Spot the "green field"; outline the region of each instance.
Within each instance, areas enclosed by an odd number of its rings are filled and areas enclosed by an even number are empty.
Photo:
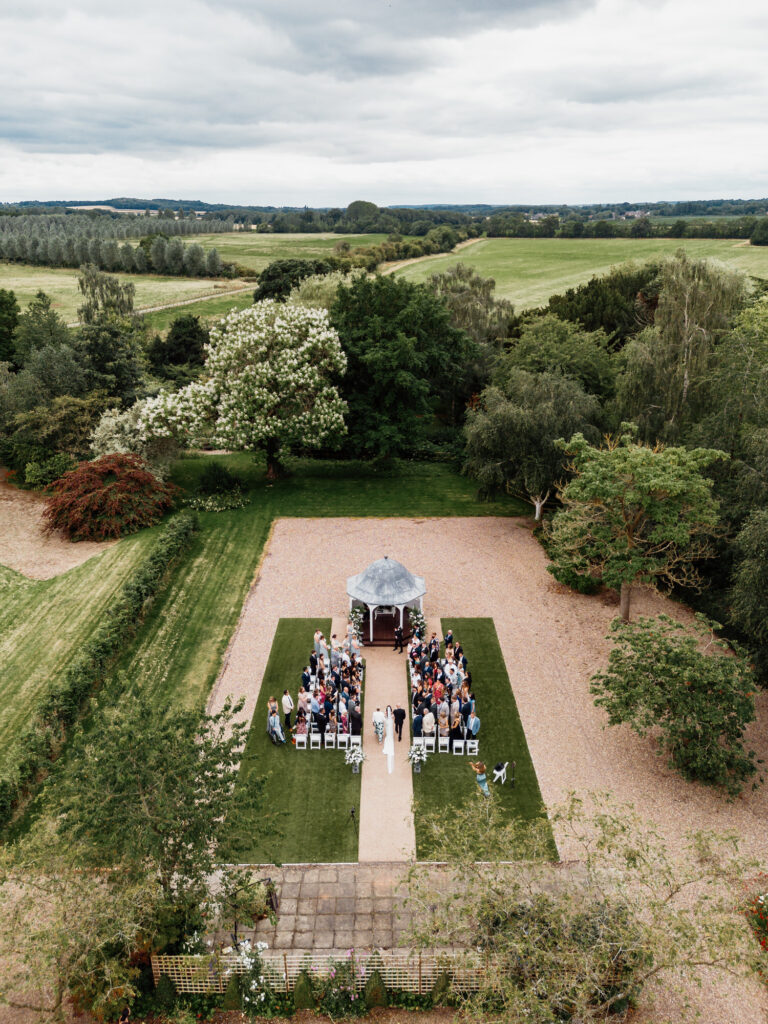
[[[267,702],[270,694],[279,699],[286,688],[296,697],[307,650],[311,648],[314,631],[319,628],[328,636],[331,630],[331,620],[281,618],[277,627],[241,766],[243,778],[254,772],[268,776],[264,789],[265,805],[276,815],[276,823],[282,834],[279,838],[266,841],[260,837],[258,820],[253,822],[253,845],[242,857],[244,862],[355,862],[358,855],[358,833],[349,815],[349,808],[360,808],[360,776],[344,763],[344,752],[336,750],[296,750],[290,742],[276,748],[266,734]]]
[[[409,280],[422,282],[434,273],[443,272],[461,262],[473,268],[483,277],[492,277],[496,282],[496,296],[511,300],[519,310],[544,305],[551,295],[586,282],[593,276],[607,273],[612,267],[629,260],[645,261],[671,255],[681,247],[693,257],[718,259],[745,273],[768,279],[768,247],[753,247],[734,240],[624,239],[513,239],[494,238],[481,240],[458,253],[435,257],[405,266],[394,273]]]
[[[539,786],[493,621],[489,618],[459,618],[440,621],[443,636],[450,627],[456,639],[461,641],[472,674],[477,714],[480,719],[479,746],[480,758],[486,764],[489,783],[508,816],[531,820],[546,815]],[[480,798],[475,774],[469,766],[470,758],[444,754],[429,754],[421,773],[413,775],[417,858],[428,861],[440,852],[431,848],[429,837],[419,825],[424,813],[440,813],[468,800]],[[511,777],[511,762],[516,762],[515,785],[492,785],[493,765],[509,761],[508,781]],[[554,859],[557,855],[553,836],[550,850]]]
[[[252,231],[240,231],[229,233],[192,236],[184,241],[200,243],[207,250],[216,248],[224,261],[238,263],[258,273],[273,260],[288,258],[321,258],[333,255],[334,247],[341,241],[347,241],[352,247],[377,245],[386,240],[387,234],[348,235],[331,233],[301,234],[263,234]]]
[[[14,290],[21,309],[25,308],[38,291],[43,291],[51,297],[55,310],[69,323],[76,321],[78,308],[82,301],[77,282],[78,271],[73,269],[59,269],[4,262],[0,260],[0,288]],[[224,281],[213,279],[117,274],[121,281],[134,283],[136,288],[135,305],[137,310],[207,295],[215,295],[215,301],[221,301],[222,292],[245,286],[243,281]]]
[[[98,622],[100,613],[147,551],[157,535],[156,530],[146,530],[122,541],[78,567],[50,580],[33,581],[7,568],[0,567],[0,658],[3,668],[0,707],[0,771],[4,765],[3,758],[42,695],[65,666],[78,645],[89,636]]]
[[[225,316],[234,309],[241,310],[253,304],[253,297],[254,285],[250,284],[246,290],[227,295],[223,294],[196,302],[144,314],[143,319],[152,331],[165,333],[177,317],[190,315],[197,316],[204,322],[211,324]]]

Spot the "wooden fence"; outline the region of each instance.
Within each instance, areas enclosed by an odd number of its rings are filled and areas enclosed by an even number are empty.
[[[456,987],[467,992],[479,989],[479,975],[489,964],[470,952],[431,955],[388,952],[384,951],[365,955],[355,954],[356,973],[358,989],[364,988],[366,975],[374,969],[379,971],[387,988],[423,994],[430,991],[441,974],[446,973]],[[209,955],[185,956],[152,956],[152,967],[155,984],[164,973],[180,993],[221,993],[225,991],[231,974],[245,973],[246,967],[236,954],[213,953]],[[334,961],[345,959],[344,955],[333,957],[304,953],[265,953],[261,955],[266,979],[275,991],[291,991],[301,970],[326,976]]]

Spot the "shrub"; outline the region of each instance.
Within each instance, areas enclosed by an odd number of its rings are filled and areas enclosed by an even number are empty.
[[[75,462],[69,454],[61,452],[42,462],[33,461],[26,464],[24,475],[26,484],[34,488],[43,488],[47,487],[73,468]]]
[[[367,1011],[365,1000],[362,993],[357,992],[354,958],[344,961],[330,961],[328,976],[318,979],[319,992],[318,1009],[332,1018],[363,1016]]]
[[[155,1002],[161,1010],[168,1011],[172,1010],[175,1004],[176,998],[176,991],[174,983],[166,974],[160,976],[157,984],[155,994]]]
[[[44,515],[48,532],[62,530],[70,540],[101,540],[120,537],[157,523],[173,505],[174,486],[159,482],[145,467],[141,459],[134,455],[116,453],[103,456],[91,462],[83,462],[52,484],[54,493],[48,500]]]
[[[293,991],[293,997],[294,1005],[297,1010],[304,1009],[315,1009],[316,1003],[313,988],[312,981],[307,972],[303,970],[297,976]]]
[[[189,546],[198,527],[197,516],[192,512],[184,511],[171,519],[147,556],[137,567],[102,614],[100,624],[48,693],[33,711],[29,721],[6,760],[8,767],[6,776],[0,779],[0,829],[8,825],[21,798],[60,750],[68,729],[77,719],[87,699],[102,680],[111,662],[142,620],[150,600],[157,594],[170,569]]]
[[[628,723],[641,737],[652,729],[660,729],[671,764],[687,778],[723,787],[732,795],[738,794],[744,781],[756,773],[755,754],[742,745],[746,726],[755,719],[754,673],[744,654],[733,644],[733,650],[714,635],[719,625],[698,614],[696,627],[689,629],[665,615],[628,623],[616,618],[611,625],[611,636],[615,645],[609,656],[607,672],[593,675],[590,690],[596,697],[595,703],[607,711],[610,725]]]
[[[199,489],[202,494],[207,495],[226,493],[241,488],[242,482],[239,477],[232,473],[221,463],[215,460],[208,462],[200,477],[199,484]]]
[[[243,1007],[238,977],[234,974],[229,981],[226,989],[221,1007],[225,1011],[242,1011]]]
[[[370,1009],[376,1007],[384,1007],[389,1005],[388,991],[381,975],[378,970],[373,970],[366,979],[365,990],[365,1000],[366,1006]]]
[[[445,1005],[451,993],[451,986],[450,979],[447,972],[443,971],[437,976],[431,992],[431,1002],[432,1006],[436,1006]]]

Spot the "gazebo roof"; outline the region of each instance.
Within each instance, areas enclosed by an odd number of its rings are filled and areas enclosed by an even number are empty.
[[[426,594],[425,582],[423,577],[413,575],[400,563],[386,556],[372,563],[366,570],[347,579],[347,592],[350,597],[366,604],[375,606],[390,605],[398,606],[407,604]]]

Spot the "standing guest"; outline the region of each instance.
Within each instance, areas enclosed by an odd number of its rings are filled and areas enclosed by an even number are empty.
[[[334,736],[338,731],[338,721],[336,713],[334,709],[331,709],[328,715],[327,728],[327,732]]]
[[[446,649],[446,656],[449,648],[453,646],[453,632],[450,628],[446,633],[444,637],[444,645]]]
[[[314,634],[314,649],[315,653],[319,655],[321,652],[320,642],[322,639],[322,631],[319,629],[317,629]]]
[[[372,716],[373,725],[378,741],[381,744],[383,740],[384,732],[384,726],[385,718],[384,714],[378,706]]]
[[[362,735],[363,720],[357,703],[353,703],[349,713],[349,719],[351,731],[351,735],[356,736]]]
[[[423,717],[419,709],[413,717],[413,734],[414,738],[421,737],[423,734]]]
[[[318,653],[314,650],[310,652],[309,659],[309,665],[310,673],[313,677],[317,674],[318,664],[319,664]]]
[[[437,662],[440,650],[440,644],[436,633],[433,632],[429,644],[429,658],[430,662]]]
[[[480,720],[476,715],[474,709],[470,713],[467,720],[467,733],[468,737],[476,738],[478,734],[481,724]]]
[[[393,713],[396,734],[398,738],[398,742],[402,742],[402,731],[406,716],[405,710],[398,704],[396,704]]]
[[[286,732],[289,732],[291,728],[291,714],[294,707],[294,703],[289,693],[288,689],[285,689],[282,699],[282,707],[284,715],[284,727]]]
[[[276,699],[273,695],[268,698],[268,715],[274,714],[278,714],[278,704]]]
[[[305,691],[309,691],[311,687],[311,681],[310,666],[306,665],[302,673],[301,682],[302,689]]]
[[[449,744],[451,751],[455,741],[464,739],[463,718],[457,713],[452,716],[451,728],[449,736]]]
[[[307,735],[308,731],[308,724],[305,710],[300,707],[297,713],[296,725],[295,730],[297,735]]]
[[[298,698],[299,712],[304,711],[305,717],[310,710],[310,699],[311,701],[310,693],[306,690],[301,689]]]
[[[486,767],[483,761],[474,762],[470,762],[470,766],[476,774],[476,780],[481,791],[486,797],[490,797],[490,793],[487,782],[486,773]]]
[[[423,721],[422,725],[423,733],[426,736],[434,735],[435,729],[435,716],[429,708],[423,716]]]

